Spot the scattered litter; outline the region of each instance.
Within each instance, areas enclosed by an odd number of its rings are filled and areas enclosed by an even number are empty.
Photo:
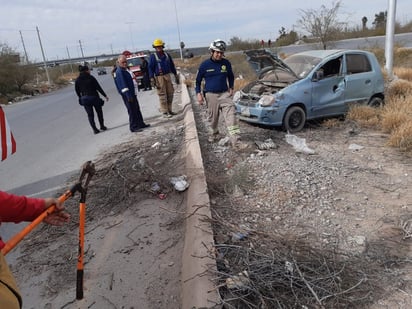
[[[363,149],[364,147],[360,145],[354,144],[350,144],[348,148],[350,149],[348,150],[357,151]]]
[[[228,145],[228,144],[230,140],[230,139],[229,137],[225,137],[223,138],[218,141],[218,145],[220,146],[224,146]]]
[[[294,270],[294,267],[292,263],[288,261],[285,261],[285,267],[286,271],[290,274],[293,274]]]
[[[226,286],[230,289],[243,289],[247,288],[247,287],[250,282],[247,271],[243,271],[237,275],[232,276],[234,277],[228,278],[226,280]]]
[[[294,135],[290,134],[286,134],[285,138],[287,143],[291,145],[292,145],[296,152],[299,152],[309,154],[315,154],[315,151],[307,146],[306,143],[306,139],[304,138],[300,138]]]
[[[161,143],[159,142],[154,143],[151,147],[152,148],[159,149],[161,145]]]
[[[159,199],[164,200],[166,198],[166,194],[162,193],[161,193],[158,195]]]
[[[271,138],[269,138],[262,142],[263,141],[255,141],[255,143],[257,146],[259,150],[266,150],[273,149],[277,148],[277,146]]]
[[[185,191],[189,186],[189,184],[186,179],[187,179],[186,175],[182,175],[182,176],[175,177],[171,177],[170,181],[174,186],[174,188],[178,191]]]
[[[236,241],[243,240],[248,237],[248,233],[237,232],[232,234],[232,241]]]
[[[158,183],[157,182],[153,182],[155,183],[152,183],[151,188],[150,190],[155,193],[159,192],[160,191],[160,187]]]

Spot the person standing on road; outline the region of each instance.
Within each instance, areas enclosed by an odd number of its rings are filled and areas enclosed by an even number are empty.
[[[148,127],[151,125],[145,123],[142,116],[138,100],[136,96],[135,88],[132,77],[128,71],[127,66],[127,60],[125,55],[122,54],[118,56],[118,66],[116,70],[113,75],[116,87],[123,100],[128,112],[129,118],[129,128],[131,132],[139,132],[143,129]]]
[[[144,91],[151,90],[152,90],[151,84],[150,82],[149,71],[148,66],[149,66],[148,62],[143,55],[141,58],[142,62],[140,67],[142,72],[143,72],[143,78],[142,80],[144,89],[143,89]]]
[[[174,74],[176,82],[176,84],[179,84],[179,80],[175,66],[173,60],[169,54],[164,51],[164,42],[160,39],[155,39],[152,45],[155,49],[155,53],[151,54],[149,60],[149,76],[151,83],[152,87],[156,88],[160,103],[160,111],[165,118],[169,118],[177,114],[172,111],[172,106],[173,100],[174,90],[171,78],[171,74]]]
[[[79,71],[80,73],[78,77],[75,82],[75,90],[77,95],[79,99],[79,104],[84,107],[87,114],[90,125],[92,127],[94,134],[98,134],[101,130],[104,131],[108,129],[104,124],[103,109],[102,109],[104,101],[100,98],[98,92],[108,101],[109,99],[108,97],[94,76],[91,75],[88,65],[79,65]],[[96,111],[98,119],[100,126],[100,130],[96,126],[94,118],[94,110]]]
[[[232,99],[234,83],[234,76],[231,64],[228,60],[224,58],[224,53],[226,49],[226,44],[223,40],[217,39],[211,43],[209,49],[212,56],[200,64],[196,78],[196,92],[198,102],[201,106],[206,98],[210,125],[210,132],[209,141],[213,142],[217,140],[219,136],[218,124],[220,115],[222,113],[230,138],[231,143],[233,147],[238,146],[240,130],[235,113],[235,107]],[[205,83],[204,89],[200,89],[203,79]]]
[[[52,205],[56,205],[56,211],[47,216],[44,220],[46,223],[59,226],[70,221],[70,214],[65,212],[62,204],[57,198],[47,198],[43,199],[37,198],[30,198],[23,196],[19,196],[0,191],[0,222],[11,222],[18,223],[24,221],[32,221],[37,218],[40,214]],[[14,278],[6,262],[4,255],[0,251],[0,308],[15,309],[22,308],[22,298]],[[5,246],[5,244],[0,237],[0,250]]]

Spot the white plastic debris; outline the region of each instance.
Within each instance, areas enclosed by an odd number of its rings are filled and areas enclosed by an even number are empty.
[[[308,154],[314,154],[315,152],[313,149],[309,148],[306,144],[306,139],[304,138],[300,138],[294,135],[290,134],[286,134],[285,138],[287,143],[291,145],[292,145],[296,152],[298,152]]]
[[[348,148],[350,149],[348,150],[357,151],[358,151],[364,148],[363,146],[355,144],[350,144]]]
[[[246,271],[244,271],[240,273],[239,274],[226,279],[226,286],[230,289],[245,289],[249,283],[250,281],[248,276],[249,276],[248,272]]]
[[[151,147],[152,148],[158,149],[161,145],[161,143],[159,142],[154,143]]]
[[[186,175],[182,175],[182,176],[175,177],[171,177],[170,180],[170,181],[174,186],[174,188],[178,191],[185,191],[189,186],[189,184],[186,179],[187,179],[187,177]]]

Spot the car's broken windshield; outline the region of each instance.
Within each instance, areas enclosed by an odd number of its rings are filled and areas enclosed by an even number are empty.
[[[300,78],[302,78],[306,77],[309,73],[322,59],[317,57],[308,56],[300,55],[292,55],[284,60],[284,61],[288,66],[289,68],[293,70],[296,75]]]

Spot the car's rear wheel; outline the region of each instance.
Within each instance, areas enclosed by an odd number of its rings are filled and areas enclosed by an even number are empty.
[[[384,103],[383,99],[379,97],[374,97],[368,102],[368,106],[376,108],[382,107]]]
[[[306,122],[306,114],[303,108],[302,108],[298,106],[292,106],[287,110],[285,114],[283,123],[284,127],[284,129],[290,133],[298,132],[298,131],[302,130]]]

